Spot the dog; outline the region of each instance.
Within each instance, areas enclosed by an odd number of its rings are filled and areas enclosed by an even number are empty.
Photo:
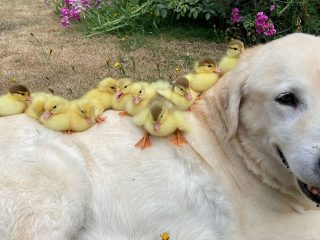
[[[153,138],[153,146],[142,151],[133,146],[143,134],[142,130],[132,123],[130,117],[120,118],[115,111],[105,111],[106,123],[94,125],[89,131],[67,135],[49,130],[23,114],[0,118],[0,174],[0,239],[35,239],[120,240],[124,239],[157,240],[163,232],[169,232],[170,239],[183,240],[224,240],[228,239],[245,240],[305,240],[320,239],[320,213],[317,207],[320,202],[320,97],[320,38],[311,35],[296,33],[245,51],[234,69],[222,77],[215,86],[205,92],[187,115],[191,130],[185,135],[189,144],[179,147],[172,146],[166,138]]]

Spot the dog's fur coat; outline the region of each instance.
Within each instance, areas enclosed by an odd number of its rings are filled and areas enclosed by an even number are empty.
[[[49,130],[24,115],[0,118],[0,147],[0,239],[21,240],[55,240],[68,239],[91,240],[158,240],[161,233],[168,231],[172,240],[225,240],[229,239],[244,240],[305,240],[320,239],[320,213],[313,202],[303,195],[298,187],[296,177],[309,184],[320,186],[320,177],[308,170],[313,167],[320,144],[320,68],[319,39],[310,35],[294,34],[265,45],[250,49],[244,53],[235,69],[227,74],[194,105],[187,117],[192,130],[187,134],[188,145],[178,148],[174,147],[165,139],[154,139],[152,148],[141,151],[133,146],[144,132],[132,124],[130,117],[120,118],[115,111],[106,111],[107,121],[85,132],[66,135]],[[298,91],[305,104],[301,109],[280,105],[274,100],[278,93],[289,90]],[[290,169],[284,167],[274,145],[279,145],[287,158]]]

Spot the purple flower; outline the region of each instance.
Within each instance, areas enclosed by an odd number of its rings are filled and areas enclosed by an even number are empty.
[[[270,11],[273,12],[271,11],[275,10],[276,6],[277,5],[273,4],[270,6]]]
[[[73,9],[70,10],[70,14],[71,18],[72,18],[79,21],[80,19],[80,15],[79,11],[73,8]]]
[[[64,28],[69,28],[70,27],[70,23],[69,18],[68,16],[63,16],[60,23],[62,24],[60,25]]]
[[[70,13],[70,11],[68,7],[64,6],[65,7],[61,7],[60,10],[60,15],[63,16],[68,16]]]
[[[267,16],[262,12],[258,12],[256,16],[255,25],[256,23],[256,32],[260,34],[263,34],[267,36],[271,36],[275,34],[276,34],[276,30],[273,23],[271,21],[268,16]]]
[[[82,5],[86,7],[90,7],[91,3],[90,0],[82,0],[80,1]]]
[[[65,4],[67,5],[71,5],[71,1],[69,0],[64,0]]]
[[[240,14],[240,10],[237,8],[232,8],[231,15],[231,21],[233,24],[236,23],[240,22],[244,19],[243,18]]]

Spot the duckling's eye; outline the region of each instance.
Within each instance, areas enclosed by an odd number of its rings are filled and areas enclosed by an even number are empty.
[[[81,113],[84,113],[83,109],[82,111],[81,109]]]
[[[209,63],[208,67],[212,67],[211,63],[210,65]]]
[[[56,109],[57,106],[53,106],[53,109]]]
[[[160,120],[163,116],[162,114],[160,117]]]
[[[110,87],[111,89],[115,89],[115,87]]]
[[[128,86],[127,85],[123,88],[127,88]]]
[[[142,92],[140,89],[139,93],[141,94]]]

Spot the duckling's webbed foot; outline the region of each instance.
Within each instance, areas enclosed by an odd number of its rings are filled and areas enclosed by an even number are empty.
[[[146,132],[142,138],[135,144],[135,146],[141,148],[139,149],[144,149],[150,147],[151,147],[152,143],[151,142],[150,135]]]
[[[120,117],[129,116],[129,114],[127,112],[123,111],[119,113]]]
[[[176,130],[175,134],[174,135],[170,140],[170,144],[171,143],[177,146],[180,146],[187,143],[187,142],[184,135],[183,134],[180,130]]]
[[[102,116],[100,116],[96,118],[97,123],[101,123],[106,121],[106,117]]]

